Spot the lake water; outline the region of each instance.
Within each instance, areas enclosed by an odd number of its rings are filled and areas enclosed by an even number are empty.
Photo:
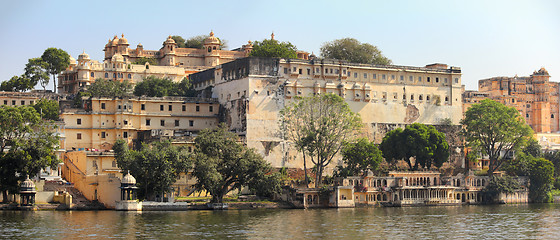
[[[0,238],[15,239],[41,238],[46,239],[103,238],[180,239],[370,239],[560,239],[560,205],[550,204],[534,204],[529,205],[456,206],[450,207],[361,208],[349,209],[295,209],[291,210],[277,209],[211,211],[155,212],[80,211],[38,211],[34,212],[16,211],[0,211]]]

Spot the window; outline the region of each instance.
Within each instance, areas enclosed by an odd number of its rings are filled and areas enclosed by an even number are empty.
[[[179,125],[179,120],[175,120],[174,123],[177,128]]]
[[[431,81],[430,77],[427,77],[427,82],[430,82]]]
[[[422,81],[422,77],[418,77],[418,82],[421,82]]]
[[[447,95],[445,98],[445,102],[448,102],[449,101],[449,97]]]
[[[354,78],[358,78],[358,73],[354,73]]]
[[[369,74],[365,73],[363,75],[364,80],[365,79],[367,79],[367,75]]]
[[[439,83],[439,78],[437,76],[435,79],[436,83]]]
[[[8,101],[6,100],[4,100],[4,105],[8,105]]]
[[[457,78],[455,78],[455,83],[459,83],[459,79]]]
[[[554,119],[554,114],[551,114],[551,118]]]
[[[113,160],[112,163],[112,167],[117,167],[117,164],[115,160]]]
[[[333,73],[333,69],[331,67],[330,72],[331,75]]]
[[[80,140],[82,139],[82,134],[81,133],[77,133],[77,139]]]
[[[444,83],[447,83],[448,81],[448,79],[446,78],[444,78]]]
[[[315,71],[316,73],[320,73],[320,72],[319,68],[316,68]]]
[[[286,68],[284,68],[284,74],[287,74],[288,73],[288,69]]]
[[[91,72],[90,75],[93,79],[94,77],[94,72]]]
[[[311,69],[307,68],[307,75],[311,75],[310,74]]]
[[[165,120],[160,120],[160,124],[161,126],[165,126]]]
[[[101,138],[106,138],[106,132],[101,132]]]
[[[373,73],[373,79],[376,79],[377,78],[375,73],[374,75]]]
[[[419,96],[419,100],[422,101],[423,99],[423,95],[420,94]]]
[[[101,103],[101,109],[106,109],[106,107],[105,103]]]
[[[182,111],[186,111],[186,106],[184,105],[182,105]]]
[[[25,105],[25,101],[21,101],[21,105]]]
[[[200,106],[197,105],[196,108],[196,112],[199,112],[200,110]]]
[[[118,105],[118,109],[121,109],[121,105]]]
[[[302,69],[297,70],[300,71],[297,73],[302,74]]]
[[[160,111],[164,111],[164,105],[160,105]]]
[[[124,120],[123,123],[124,125],[128,125],[128,121],[126,120]]]
[[[172,111],[172,105],[169,105],[168,108],[169,111]]]
[[[293,67],[293,72],[296,72],[297,68],[295,67]]]
[[[194,126],[194,120],[189,120],[189,126],[192,127]]]
[[[209,106],[209,112],[213,112],[213,106]]]
[[[430,100],[430,96],[428,94],[426,97],[426,101],[429,101]]]
[[[141,110],[145,110],[145,104],[141,104]]]
[[[150,119],[146,119],[146,126],[150,126],[151,122],[151,120]]]
[[[414,94],[411,94],[410,99],[412,101],[414,101]]]
[[[343,72],[344,76],[346,73],[346,69],[344,69]]]
[[[529,114],[527,112],[526,117],[529,118]]]
[[[412,82],[413,80],[413,76],[409,76],[409,81]]]
[[[28,104],[33,105],[34,103],[34,101],[30,101],[30,103]]]
[[[77,125],[81,125],[82,122],[80,118],[78,118],[77,121]]]
[[[127,75],[128,79],[131,79],[131,74],[130,73]]]
[[[404,81],[404,76],[401,75],[400,77],[400,81]]]
[[[12,100],[12,105],[15,106],[16,105],[16,101],[14,100]]]
[[[351,76],[351,72],[349,70],[347,75],[350,76]]]
[[[108,73],[105,73],[105,78],[108,78]]]
[[[391,75],[391,80],[395,80],[395,75]]]
[[[386,75],[384,73],[382,76],[382,80],[386,80]]]
[[[117,78],[117,76],[115,72],[113,75],[113,78]]]

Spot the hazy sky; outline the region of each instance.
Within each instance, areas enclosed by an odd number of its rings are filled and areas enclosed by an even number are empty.
[[[560,1],[444,1],[293,1],[289,0],[273,1],[112,1],[17,1],[3,0],[0,9],[0,81],[9,80],[12,76],[22,74],[24,66],[29,58],[39,57],[46,48],[55,47],[64,49],[75,58],[84,50],[93,60],[103,61],[103,46],[115,35],[124,34],[133,49],[139,43],[143,43],[144,49],[158,50],[168,35],[179,35],[185,38],[208,33],[213,30],[217,37],[227,40],[230,48],[236,48],[250,40],[261,40],[269,37],[273,30],[277,40],[292,42],[298,49],[318,54],[321,44],[339,38],[350,37],[375,45],[397,65],[420,66],[436,62],[461,67],[463,71],[463,82],[467,89],[477,89],[477,80],[497,76],[527,76],[543,66],[549,71],[552,81],[560,81]]]

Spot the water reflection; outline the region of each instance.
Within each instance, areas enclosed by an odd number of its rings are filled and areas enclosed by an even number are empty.
[[[172,238],[205,239],[239,238],[246,239],[331,239],[335,238],[356,239],[374,238],[389,239],[506,239],[560,239],[560,207],[551,203],[541,205],[515,205],[390,208],[322,209],[298,210],[252,210],[160,212],[71,211],[67,212],[49,211],[30,212],[0,211],[0,236],[7,238],[39,238],[44,239],[91,238],[117,238],[168,239]]]

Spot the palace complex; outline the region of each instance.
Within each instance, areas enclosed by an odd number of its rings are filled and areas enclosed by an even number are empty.
[[[347,207],[363,204],[393,205],[446,204],[479,203],[484,200],[480,190],[489,182],[487,178],[473,175],[469,169],[479,169],[485,166],[466,162],[460,122],[468,107],[487,98],[494,99],[517,109],[541,139],[541,145],[544,141],[560,146],[559,127],[559,83],[549,81],[549,73],[543,68],[526,77],[495,77],[479,81],[479,91],[465,91],[461,81],[461,68],[439,63],[430,64],[423,67],[359,64],[329,59],[319,59],[302,51],[297,52],[298,59],[287,59],[248,57],[252,47],[251,43],[230,51],[221,49],[219,39],[212,33],[204,40],[202,49],[179,48],[172,38],[168,36],[160,50],[144,50],[140,43],[132,50],[126,38],[116,36],[105,45],[103,62],[91,60],[87,53],[80,54],[58,78],[58,94],[36,91],[29,93],[0,93],[0,105],[16,106],[33,104],[42,97],[60,101],[61,110],[58,133],[60,137],[59,157],[65,162],[50,175],[61,175],[76,186],[87,199],[100,201],[109,207],[115,207],[116,201],[129,195],[114,189],[131,187],[129,179],[121,186],[119,169],[111,149],[116,140],[124,138],[132,147],[144,142],[168,139],[174,144],[188,145],[191,151],[193,140],[201,129],[214,128],[222,121],[249,147],[254,149],[276,168],[301,169],[303,164],[301,155],[283,135],[279,127],[279,111],[299,97],[328,93],[340,95],[353,111],[360,114],[364,125],[359,134],[379,144],[387,132],[414,123],[432,125],[445,134],[450,147],[450,158],[447,166],[464,175],[444,176],[438,172],[392,172],[387,176],[350,177],[336,180],[328,206]],[[165,77],[177,82],[188,76],[200,98],[164,97],[83,98],[77,107],[75,94],[100,78],[137,83],[149,76]],[[304,207],[325,205],[319,202],[320,194],[319,189],[301,189],[286,198],[302,203]],[[195,181],[189,174],[183,174],[174,186],[176,196],[189,194]],[[502,197],[505,202],[527,202],[526,190]],[[334,167],[342,163],[339,155],[325,171],[330,174]]]

